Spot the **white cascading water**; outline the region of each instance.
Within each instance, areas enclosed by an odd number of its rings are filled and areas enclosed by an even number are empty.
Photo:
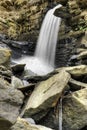
[[[33,57],[24,57],[19,60],[14,61],[17,63],[19,63],[22,64],[20,63],[26,64],[26,68],[39,75],[44,75],[54,70],[55,53],[56,46],[58,35],[60,25],[61,21],[61,18],[54,16],[53,14],[55,10],[56,9],[61,7],[62,5],[59,4],[59,5],[52,9],[48,11],[44,19],[41,29],[37,44],[36,50],[35,52],[35,56]]]
[[[37,57],[41,60],[47,64],[52,66],[53,67],[54,67],[55,55],[56,44],[57,42],[58,34],[61,21],[61,18],[54,16],[53,14],[56,8],[60,8],[62,6],[60,5],[59,5],[54,8],[48,11],[43,22],[40,33],[37,44],[37,49],[36,47],[35,56]]]

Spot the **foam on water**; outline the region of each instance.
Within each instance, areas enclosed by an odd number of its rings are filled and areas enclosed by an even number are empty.
[[[24,57],[18,60],[14,60],[15,63],[24,64],[25,62],[26,66],[25,69],[28,69],[35,73],[39,75],[44,75],[54,70],[54,68],[52,66],[45,63],[43,61],[36,57],[31,57],[27,56],[29,57]]]
[[[61,7],[62,5],[59,4],[59,5],[52,9],[48,11],[43,21],[39,36],[36,49],[35,54],[35,56],[33,57],[24,57],[20,59],[15,61],[17,63],[21,63],[26,64],[26,68],[31,70],[33,72],[37,74],[42,75],[49,73],[49,72],[53,71],[53,70],[55,66],[54,64],[55,60],[55,56],[56,44],[57,42],[59,29],[61,21],[61,18],[54,16],[53,14],[55,10],[56,9]]]

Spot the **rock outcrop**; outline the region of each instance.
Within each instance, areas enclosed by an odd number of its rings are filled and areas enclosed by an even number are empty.
[[[27,38],[27,36],[29,36],[30,35],[30,39],[32,36],[32,34],[37,37],[38,34],[37,33],[38,33],[38,29],[40,29],[41,21],[42,21],[43,14],[45,10],[43,10],[47,8],[49,1],[41,1],[39,0],[39,1],[28,1],[28,0],[22,0],[21,2],[20,0],[16,0],[16,1],[11,0],[10,2],[9,0],[5,0],[0,2],[0,31],[1,33],[4,33],[13,38],[17,38],[20,37],[19,39],[22,38],[22,37]],[[22,37],[19,36],[22,36]],[[2,12],[4,12],[2,13]],[[19,31],[18,30],[19,30]],[[34,37],[33,38],[34,38]]]
[[[36,41],[37,37],[38,36],[42,21],[47,10],[53,7],[58,4],[62,4],[66,8],[68,12],[71,16],[71,18],[68,18],[68,22],[67,24],[65,23],[67,27],[72,29],[72,32],[68,29],[68,32],[65,34],[63,34],[64,29],[60,34],[62,35],[62,37],[67,34],[70,35],[77,35],[85,31],[87,27],[87,17],[85,0],[84,0],[80,2],[77,0],[71,1],[73,0],[56,0],[52,1],[46,0],[41,1],[41,0],[36,1],[29,0],[31,1],[25,0],[14,0],[16,1],[10,0],[11,1],[7,0],[2,1],[2,0],[0,2],[0,33],[4,33],[13,38],[20,39],[27,39],[27,35],[28,36],[30,37],[28,39],[31,41]],[[65,12],[59,13],[65,15],[67,14]],[[67,5],[69,6],[66,6]]]
[[[83,89],[76,92],[72,94],[67,96],[63,101],[63,126],[64,126],[63,130],[79,130],[83,128],[85,128],[85,127],[87,124],[86,117],[87,119],[87,113],[86,115],[87,111],[87,88],[85,89]]]
[[[63,71],[59,73],[60,74],[55,75],[47,80],[42,82],[38,85],[37,86],[30,97],[27,104],[24,109],[24,114],[27,118],[27,116],[31,116],[39,112],[47,109],[51,107],[54,107],[57,103],[65,88],[70,78],[70,75],[66,72]],[[64,79],[63,77],[64,75]],[[34,99],[35,97],[35,101]]]
[[[24,95],[19,91],[15,89],[13,89],[11,85],[2,78],[0,78],[0,128],[3,128],[1,129],[6,130],[10,127],[15,123],[18,116],[20,112],[21,107],[23,103]]]

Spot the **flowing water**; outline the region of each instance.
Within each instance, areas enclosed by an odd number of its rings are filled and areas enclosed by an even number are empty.
[[[52,9],[48,11],[43,21],[42,28],[41,26],[40,34],[38,40],[36,49],[35,54],[35,56],[33,57],[24,57],[19,60],[14,61],[17,63],[24,63],[26,64],[26,68],[31,70],[33,72],[37,74],[42,75],[46,74],[54,70],[55,55],[56,45],[57,42],[59,29],[61,21],[61,18],[54,16],[53,14],[55,10],[56,9],[61,7],[62,5],[59,4],[59,5]]]
[[[57,40],[58,34],[59,29],[61,20],[60,18],[53,15],[54,12],[56,8],[58,8],[62,6],[60,5],[57,6],[49,11],[48,12],[46,15],[44,20],[42,26],[38,40],[37,46],[35,54],[36,58],[37,57],[49,65],[50,64],[53,68],[54,66],[55,56],[55,52]]]

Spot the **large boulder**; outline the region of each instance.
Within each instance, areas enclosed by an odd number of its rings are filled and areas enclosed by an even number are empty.
[[[24,112],[24,116],[29,116],[34,115],[34,114],[47,109],[51,107],[54,107],[62,94],[62,93],[64,90],[70,78],[70,77],[69,73],[65,72],[66,71],[61,71],[60,73],[53,76],[47,80],[40,82],[36,87],[28,100],[27,105],[25,107]]]
[[[28,122],[26,122],[28,121],[22,118],[18,118],[16,123],[9,129],[12,130],[52,130],[52,129],[39,125],[35,125],[31,124]]]
[[[63,130],[82,130],[80,129],[85,128],[86,125],[87,127],[87,88],[85,89],[83,89],[75,92],[65,97],[65,99],[63,101]]]
[[[9,127],[15,123],[18,116],[20,112],[21,107],[23,103],[24,96],[21,92],[17,90],[12,88],[10,84],[6,81],[4,79],[0,78],[0,128],[2,128],[4,130],[8,130]]]

